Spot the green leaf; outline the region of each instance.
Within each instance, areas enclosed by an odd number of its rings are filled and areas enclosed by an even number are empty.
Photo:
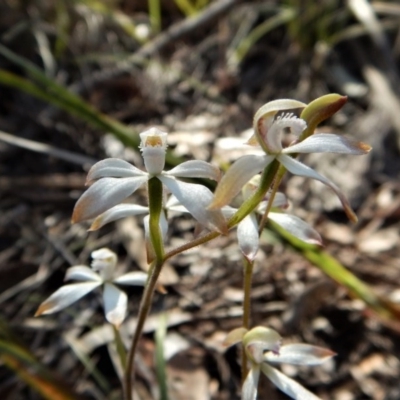
[[[274,230],[278,232],[292,248],[299,252],[308,260],[332,279],[339,284],[347,289],[352,297],[360,299],[381,318],[387,321],[392,320],[400,320],[400,306],[390,301],[382,296],[376,294],[373,289],[353,274],[338,261],[333,257],[319,247],[314,245],[307,244],[294,237],[279,226],[271,221],[269,221]]]
[[[40,394],[44,399],[53,400],[83,400],[83,397],[73,392],[70,387],[71,385],[57,377],[34,357],[32,353],[24,345],[19,342],[3,320],[0,320],[0,359],[3,364],[11,370],[23,381],[29,386]]]

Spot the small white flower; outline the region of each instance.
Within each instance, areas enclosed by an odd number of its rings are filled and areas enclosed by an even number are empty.
[[[220,210],[207,210],[214,196],[209,189],[200,184],[194,184],[181,181],[176,178],[206,178],[218,181],[220,174],[219,169],[204,161],[196,160],[186,161],[169,171],[163,171],[165,161],[167,133],[161,131],[156,128],[152,128],[140,134],[141,140],[140,148],[144,159],[145,166],[147,171],[142,171],[124,160],[113,158],[103,160],[95,164],[90,170],[87,177],[87,184],[92,185],[78,200],[73,211],[72,222],[78,222],[96,217],[120,203],[150,179],[155,177],[161,181],[178,200],[202,225],[216,228],[222,232],[226,233],[226,222]],[[129,209],[132,211],[132,206],[121,205],[117,210],[121,215]]]
[[[253,127],[256,134],[249,140],[249,144],[259,144],[267,154],[261,155],[247,155],[240,158],[231,166],[220,182],[215,192],[215,197],[209,209],[216,209],[228,204],[231,200],[252,177],[262,171],[275,160],[282,164],[287,170],[293,174],[318,180],[330,187],[336,194],[340,200],[349,218],[353,221],[357,219],[345,196],[335,184],[309,167],[290,156],[299,153],[337,153],[355,155],[363,155],[370,151],[370,146],[338,135],[327,133],[314,134],[299,143],[295,142],[287,147],[282,147],[282,135],[285,129],[290,129],[292,135],[298,138],[306,127],[306,122],[287,111],[305,107],[305,104],[294,100],[277,100],[268,103],[259,109],[254,118]]]
[[[105,247],[91,253],[93,260],[90,267],[82,265],[70,267],[66,272],[65,280],[75,280],[83,282],[65,285],[60,288],[41,304],[34,316],[38,316],[57,312],[67,307],[98,287],[103,285],[103,300],[106,320],[119,328],[125,318],[127,310],[127,294],[114,284],[123,285],[144,286],[147,280],[147,274],[143,272],[130,272],[118,277],[114,278],[114,274],[117,261],[117,257],[115,253]]]
[[[256,327],[248,331],[244,328],[239,328],[232,331],[225,340],[225,345],[230,346],[242,342],[245,351],[251,366],[250,370],[243,384],[242,391],[242,400],[256,400],[257,396],[260,371],[269,378],[276,387],[292,398],[298,400],[320,400],[319,398],[292,379],[288,377],[278,370],[268,364],[283,363],[297,365],[314,366],[319,365],[335,355],[335,353],[327,349],[307,344],[295,344],[281,345],[281,337],[275,330],[264,327]]]

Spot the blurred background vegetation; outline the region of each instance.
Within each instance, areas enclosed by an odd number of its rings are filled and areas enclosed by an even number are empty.
[[[296,178],[287,179],[284,188],[293,204],[293,212],[315,225],[325,239],[327,254],[303,248],[275,230],[267,231],[254,281],[254,324],[270,325],[293,340],[305,341],[331,348],[339,354],[331,365],[317,371],[299,368],[284,370],[325,399],[400,399],[399,329],[400,239],[400,5],[397,1],[331,0],[243,1],[231,0],[1,0],[0,5],[0,399],[121,399],[119,367],[109,328],[103,321],[99,298],[94,295],[63,313],[34,320],[33,316],[39,303],[61,285],[65,271],[71,265],[88,264],[90,251],[107,245],[120,255],[120,269],[146,269],[140,221],[125,220],[88,235],[85,226],[70,226],[71,208],[84,189],[85,173],[94,162],[105,157],[121,157],[141,166],[137,149],[139,132],[155,124],[170,132],[169,166],[189,157],[210,160],[224,168],[229,164],[227,137],[242,138],[251,125],[253,113],[263,104],[276,98],[292,98],[307,102],[332,91],[348,96],[348,104],[320,129],[344,133],[374,146],[370,156],[353,160],[337,156],[309,156],[307,162],[332,179],[346,192],[359,215],[360,223],[351,228],[331,193],[319,185]],[[225,333],[240,324],[241,262],[232,236],[172,260],[162,279],[170,294],[158,296],[138,356],[137,399],[150,399],[159,397],[154,358],[155,348],[168,348],[167,381],[171,399],[239,399],[240,369],[234,348],[226,351],[219,345]],[[171,225],[171,246],[176,246],[192,238],[193,222],[184,218]],[[134,326],[141,289],[130,290],[131,315],[122,333],[127,341]],[[265,383],[259,398],[281,399],[285,398]],[[161,345],[152,338],[157,326],[164,329],[167,324],[169,335],[159,334]],[[341,270],[342,264],[370,286],[364,286]],[[165,309],[169,318],[160,317]],[[136,200],[144,201],[144,192]]]

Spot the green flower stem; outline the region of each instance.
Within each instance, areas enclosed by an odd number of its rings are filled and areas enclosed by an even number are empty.
[[[261,177],[260,184],[254,195],[244,202],[239,209],[231,218],[228,222],[228,228],[230,229],[239,223],[257,207],[263,199],[265,195],[271,186],[278,171],[279,167],[279,162],[275,160],[263,171]]]
[[[159,225],[160,217],[162,211],[163,189],[162,182],[158,178],[154,177],[148,181],[148,190],[149,206],[150,220],[149,224],[150,236],[151,242],[157,259],[162,260],[164,256],[164,249],[163,240]]]
[[[270,209],[271,210],[274,199],[276,194],[278,190],[283,177],[286,172],[286,168],[281,165],[279,168],[275,178],[273,186],[272,191],[269,197],[267,206],[265,211],[259,224],[259,235],[261,235],[267,220]]]
[[[134,358],[139,341],[145,322],[150,310],[154,293],[157,283],[164,261],[164,249],[163,240],[160,229],[159,224],[160,217],[162,210],[163,189],[161,181],[157,178],[153,177],[148,182],[149,209],[150,215],[149,229],[151,242],[155,253],[155,259],[150,268],[148,278],[141,301],[139,309],[137,326],[133,335],[132,341],[127,360],[125,375],[125,400],[132,400],[132,388],[134,380]]]

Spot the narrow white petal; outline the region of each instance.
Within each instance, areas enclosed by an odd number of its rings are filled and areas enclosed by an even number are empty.
[[[87,176],[86,182],[89,184],[92,182],[101,178],[108,177],[120,178],[127,177],[145,176],[147,174],[126,161],[120,159],[114,158],[109,158],[98,162],[91,167]]]
[[[90,268],[86,266],[74,266],[72,267],[67,269],[64,281],[70,280],[87,281],[96,281],[102,282],[102,278],[95,272]]]
[[[148,277],[148,273],[137,271],[133,271],[135,272],[130,272],[123,275],[113,280],[113,282],[122,285],[143,286],[145,286]]]
[[[335,193],[338,197],[341,202],[344,209],[349,219],[353,222],[357,222],[357,217],[354,212],[351,208],[349,202],[345,196],[335,184],[312,169],[298,161],[287,155],[282,154],[278,156],[278,160],[284,165],[287,170],[293,174],[310,178],[317,180],[325,184],[331,188]]]
[[[296,344],[290,344],[281,346],[278,354],[270,352],[264,354],[264,360],[268,362],[279,363],[285,363],[297,365],[301,365],[314,366],[319,365],[323,363],[336,354],[330,350],[320,347],[301,343]]]
[[[144,183],[148,180],[148,175],[130,178],[103,178],[97,181],[80,197],[75,206],[72,218],[72,222],[78,222],[96,217],[122,201],[133,193]]]
[[[266,364],[262,364],[261,367],[262,372],[271,380],[273,384],[283,392],[289,396],[293,399],[298,400],[322,400],[301,385],[292,379],[288,377],[281,372],[274,368]]]
[[[258,365],[253,365],[248,374],[242,386],[242,395],[241,399],[244,400],[256,400],[257,396],[258,388],[259,377],[260,373],[260,369]]]
[[[164,241],[166,240],[168,229],[168,222],[164,211],[160,214],[159,225],[160,229],[163,240]]]
[[[106,318],[109,322],[119,328],[125,318],[127,309],[127,297],[126,293],[121,290],[114,285],[107,282],[104,286],[103,298],[104,304],[104,309]]]
[[[146,215],[143,220],[145,237],[145,241],[147,260],[148,264],[150,264],[155,258],[155,254],[153,246],[150,237],[150,231],[149,224],[150,216]]]
[[[220,170],[216,167],[207,162],[200,160],[191,160],[182,163],[177,166],[171,170],[163,173],[165,175],[170,175],[175,177],[186,178],[206,178],[218,181],[220,177]]]
[[[362,155],[368,153],[370,146],[360,142],[355,141],[345,137],[333,134],[314,134],[301,142],[288,147],[281,152],[286,153],[335,153],[355,155]]]
[[[268,218],[275,222],[291,234],[301,240],[307,243],[313,244],[322,245],[322,239],[318,232],[309,225],[304,221],[297,217],[292,215],[281,213],[270,212],[268,215]]]
[[[259,247],[259,242],[258,225],[257,220],[253,212],[242,220],[238,225],[237,229],[237,233],[238,241],[240,249],[247,259],[251,261],[254,260]]]
[[[170,195],[165,205],[165,209],[169,211],[174,211],[180,213],[188,213],[188,211],[184,206],[180,204],[178,199],[173,195]]]
[[[275,195],[273,202],[272,207],[282,208],[284,209],[288,207],[289,205],[288,199],[287,198],[283,193],[279,192],[278,191]]]
[[[220,231],[224,233],[227,231],[226,222],[220,210],[211,210],[207,209],[213,198],[213,194],[209,189],[202,185],[183,182],[167,176],[159,176],[159,178],[170,191],[189,212],[193,217],[199,221],[202,225],[210,227],[211,226],[216,228]]]
[[[109,223],[119,219],[137,215],[145,214],[149,212],[149,208],[142,206],[134,204],[121,204],[113,207],[107,211],[97,217],[93,222],[89,230],[94,231],[99,229],[103,226]]]
[[[228,170],[219,183],[214,194],[214,199],[210,207],[213,208],[221,208],[229,203],[240,191],[245,184],[254,176],[259,173],[271,163],[275,157],[267,155],[261,156],[251,155],[247,155],[238,159]]]
[[[35,314],[37,316],[44,314],[50,314],[61,310],[67,307],[96,288],[102,284],[100,280],[97,282],[93,282],[77,283],[73,284],[65,285],[60,288],[41,304]]]
[[[229,219],[230,218],[239,210],[236,208],[234,208],[230,206],[225,206],[221,208],[221,210],[224,216]]]

